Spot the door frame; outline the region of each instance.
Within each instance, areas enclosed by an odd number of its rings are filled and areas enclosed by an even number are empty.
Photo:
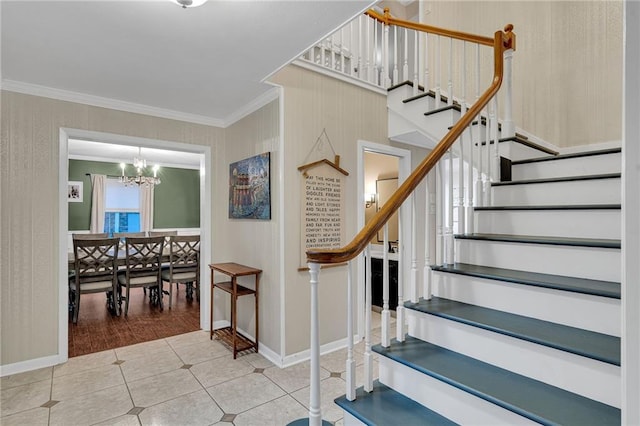
[[[393,156],[398,158],[398,185],[402,184],[412,171],[411,162],[411,151],[396,147],[358,139],[357,151],[357,230],[363,229],[365,222],[365,208],[364,204],[365,186],[364,178],[365,156],[366,152]],[[360,255],[356,259],[357,307],[357,332],[360,337],[364,337],[364,292],[365,288],[364,261],[364,256]],[[401,255],[406,252],[406,247],[412,247],[410,239],[414,237],[410,231],[410,208],[405,203],[399,210],[399,223],[401,223],[399,253]],[[409,265],[399,256],[399,274],[400,268],[404,271]],[[407,289],[403,282],[403,290]],[[409,276],[404,272],[403,277]],[[404,251],[401,246],[405,247]]]
[[[58,218],[58,251],[59,255],[58,264],[59,299],[58,308],[58,362],[62,363],[68,361],[68,208],[67,193],[68,171],[68,139],[80,139],[119,145],[135,146],[201,154],[200,163],[200,223],[201,245],[201,259],[212,259],[211,233],[212,229],[211,201],[212,181],[212,166],[211,147],[208,146],[145,138],[71,128],[60,128],[59,147],[58,203],[59,207]],[[209,282],[209,269],[204,261],[200,264],[200,329],[209,330],[209,286],[201,284]]]

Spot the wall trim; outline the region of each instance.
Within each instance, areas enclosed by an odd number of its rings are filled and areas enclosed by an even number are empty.
[[[270,89],[239,109],[235,111],[225,118],[223,127],[227,127],[256,111],[278,98],[280,94],[280,89],[276,86]]]
[[[5,365],[0,365],[0,377],[8,376],[25,372],[43,368],[50,367],[66,362],[66,358],[64,361],[60,355],[51,355],[53,356],[48,356],[14,363]]]
[[[161,108],[114,99],[65,90],[34,84],[11,80],[3,79],[1,86],[2,90],[66,101],[123,111],[147,115],[216,127],[225,127],[225,121],[220,119]]]
[[[105,157],[98,156],[80,155],[75,155],[71,154],[67,157],[72,160],[91,161],[106,163],[116,164],[121,163],[131,163],[131,158],[111,159],[105,159]],[[154,160],[153,164],[157,164],[162,167],[193,170],[199,170],[201,165],[195,165],[180,163],[156,162]]]
[[[387,90],[379,87],[371,83],[354,78],[335,71],[301,59],[297,59],[292,64],[299,67],[328,76],[333,78],[356,86],[361,88],[366,89],[385,96],[387,95]]]
[[[266,345],[262,342],[258,342],[258,346],[259,348],[258,353],[263,356],[275,365],[282,368],[282,359],[279,355]],[[214,322],[214,330],[221,328],[230,327],[230,320],[218,320]],[[237,330],[245,336],[253,340],[254,336],[238,326]]]
[[[586,152],[617,148],[622,148],[622,140],[613,140],[611,141],[607,141],[595,144],[584,145],[561,148],[557,149],[560,154],[569,154]]]
[[[310,359],[310,349],[308,349],[283,357],[282,364],[278,367],[283,368],[292,366],[306,361]],[[320,354],[321,356],[347,347],[348,341],[346,337],[332,342],[326,343],[320,346]],[[360,334],[356,334],[354,337],[354,344],[358,343],[362,338]]]

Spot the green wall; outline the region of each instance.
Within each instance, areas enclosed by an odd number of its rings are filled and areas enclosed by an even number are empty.
[[[200,179],[198,170],[161,167],[158,171],[158,176],[162,183],[156,186],[154,192],[154,228],[200,228],[199,214],[200,204]],[[69,181],[83,181],[83,203],[68,203],[68,225],[70,231],[81,230],[88,230],[90,226],[91,198],[91,181],[87,173],[111,175],[121,175],[120,163],[112,163],[78,160],[69,160]]]

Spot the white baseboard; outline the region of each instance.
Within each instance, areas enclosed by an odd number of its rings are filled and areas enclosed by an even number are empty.
[[[259,342],[258,347],[259,348],[258,353],[274,364],[276,366],[283,368],[283,360],[281,356],[263,343],[264,342]],[[222,328],[229,327],[231,323],[227,320],[219,320],[214,322],[214,330]],[[243,328],[238,327],[238,331],[246,337],[252,340],[256,339],[251,334],[242,329]]]
[[[282,363],[281,368],[285,368],[308,360],[310,359],[310,349],[307,349],[294,354],[289,355],[284,357]],[[331,342],[325,344],[320,346],[320,354],[321,356],[347,347],[348,342],[346,336],[345,338]],[[354,335],[354,343],[360,341],[361,339],[359,335]]]
[[[3,377],[21,373],[38,369],[47,367],[51,367],[62,363],[66,361],[58,354],[57,355],[53,355],[19,362],[0,366],[0,377]]]
[[[583,145],[568,147],[559,149],[560,154],[569,154],[586,152],[602,150],[608,149],[621,148],[622,144],[621,140],[615,140],[613,141],[608,141],[600,143],[595,144]]]

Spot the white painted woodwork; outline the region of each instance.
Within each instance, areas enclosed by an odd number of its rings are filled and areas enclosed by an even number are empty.
[[[373,357],[371,349],[371,311],[372,303],[371,256],[370,243],[365,250],[366,267],[365,278],[365,318],[364,322],[365,334],[365,351],[363,356],[364,360],[364,391],[371,392],[373,388]]]
[[[572,158],[560,159],[548,161],[518,164],[512,166],[512,180],[548,178],[567,176],[580,176],[615,173],[620,173],[622,164],[621,159],[622,153],[615,153]]]
[[[421,374],[410,368],[385,357],[379,356],[380,382],[388,386],[423,405],[459,424],[509,425],[532,425],[537,424],[521,416],[475,396],[427,375]]]
[[[436,296],[556,323],[620,337],[621,331],[620,317],[621,312],[619,299],[584,294],[470,276],[433,271],[433,292]]]
[[[502,268],[594,279],[609,281],[620,282],[620,272],[621,258],[619,249],[610,249],[540,244],[530,244],[503,242],[461,239],[456,239],[456,262],[492,266]]]
[[[389,347],[390,343],[390,321],[389,298],[389,236],[388,223],[385,223],[383,230],[383,305],[381,315],[381,343],[383,347]]]
[[[412,310],[408,310],[407,316],[410,335],[434,344],[508,370],[616,407],[620,406],[620,392],[621,386],[620,367],[592,359],[509,336]]]
[[[476,233],[514,234],[587,238],[610,239],[621,239],[621,209],[589,209],[587,210],[511,210],[507,211],[499,210],[475,210],[476,228]]]
[[[321,402],[320,385],[320,347],[318,307],[318,284],[320,268],[320,264],[314,263],[309,263],[310,283],[310,359],[310,387],[309,410],[309,426],[320,426],[322,423]]]
[[[607,179],[597,179],[515,185],[494,186],[492,189],[494,205],[514,206],[527,205],[561,205],[584,204],[621,204],[621,183],[620,178],[609,178]]]
[[[356,362],[354,358],[354,329],[353,325],[354,311],[354,304],[353,265],[353,261],[348,261],[347,284],[347,357],[345,369],[345,375],[346,389],[345,394],[347,399],[350,401],[354,400],[356,396],[356,378],[355,374]]]

